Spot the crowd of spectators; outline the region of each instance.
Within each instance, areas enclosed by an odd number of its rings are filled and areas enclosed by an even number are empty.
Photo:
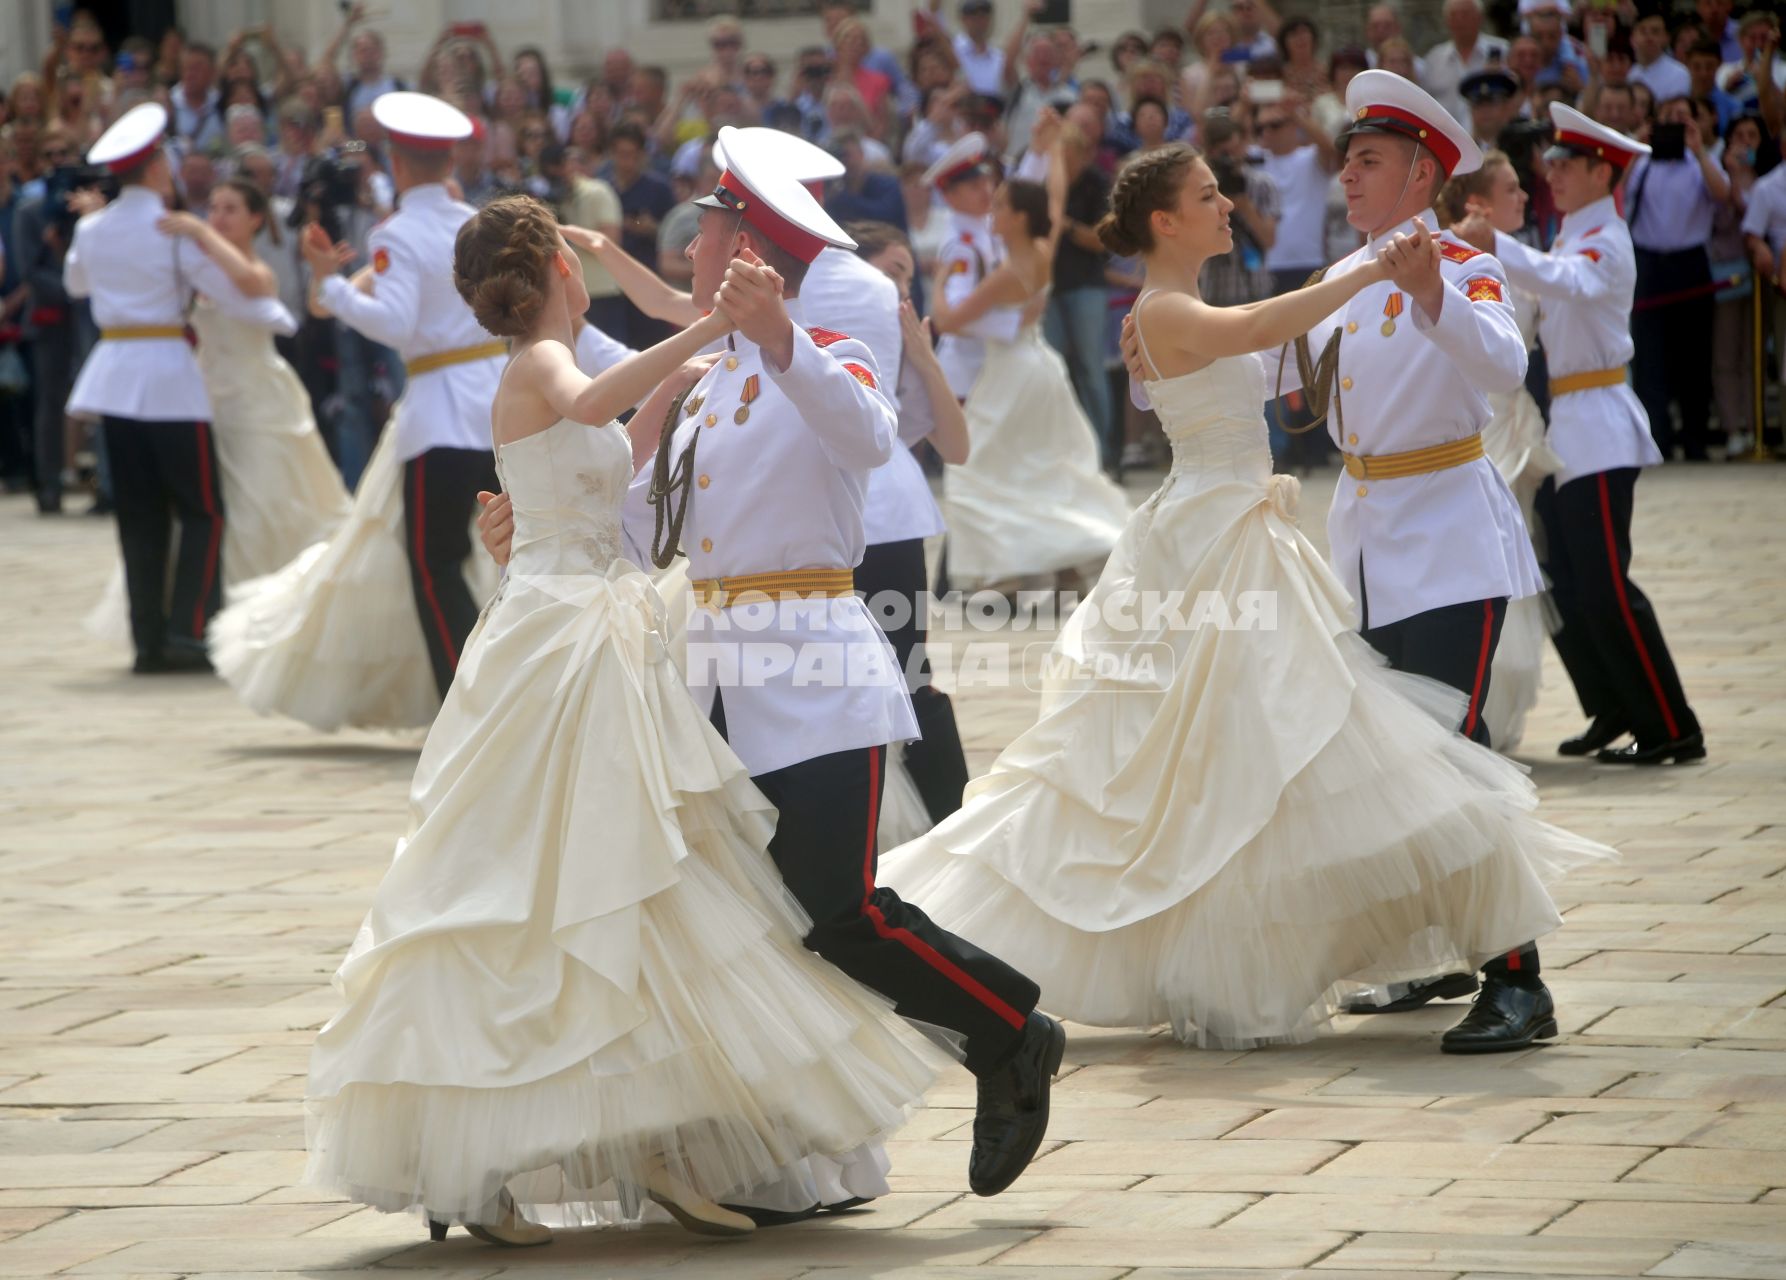
[[[1754,431],[1747,316],[1757,282],[1773,299],[1786,258],[1786,178],[1777,167],[1786,96],[1777,18],[1762,4],[1738,16],[1729,0],[1575,0],[1443,0],[1444,42],[1416,52],[1392,3],[1372,6],[1360,33],[1338,34],[1266,0],[1190,0],[1178,26],[1125,33],[1101,48],[1068,25],[1041,25],[1042,0],[922,0],[909,44],[883,47],[853,0],[821,0],[810,44],[783,60],[753,48],[748,26],[725,16],[705,25],[706,64],[679,79],[617,47],[569,77],[536,46],[504,52],[485,23],[451,24],[414,67],[391,68],[384,39],[356,3],[324,49],[293,48],[271,24],[241,29],[221,50],[171,29],[112,43],[84,10],[58,31],[38,70],[17,76],[0,104],[0,479],[23,488],[81,455],[32,448],[34,419],[56,417],[93,330],[59,285],[71,220],[66,204],[86,146],[125,108],[155,98],[169,106],[184,202],[201,208],[219,181],[241,175],[271,195],[277,216],[262,245],[296,314],[303,314],[304,267],[285,228],[315,218],[357,250],[393,201],[383,140],[369,108],[379,94],[407,87],[443,96],[474,118],[475,135],[457,148],[454,182],[472,204],[520,189],[552,202],[564,219],[606,234],[675,285],[687,285],[694,197],[713,185],[711,142],[722,125],[766,125],[798,133],[835,152],[846,170],[825,195],[837,219],[890,222],[909,238],[923,283],[948,226],[920,175],[955,139],[977,129],[1008,166],[1058,128],[1071,180],[1046,324],[1113,469],[1159,462],[1160,439],[1116,391],[1113,330],[1133,296],[1138,264],[1110,259],[1093,234],[1117,168],[1131,152],[1178,139],[1203,147],[1234,206],[1235,249],[1209,265],[1204,286],[1212,301],[1240,304],[1300,286],[1310,272],[1357,246],[1336,182],[1346,86],[1361,69],[1380,66],[1422,83],[1486,144],[1508,151],[1531,195],[1530,239],[1544,246],[1557,227],[1541,175],[1547,104],[1562,99],[1658,147],[1621,195],[1640,251],[1669,269],[1642,273],[1635,326],[1640,352],[1668,352],[1640,388],[1663,446],[1691,459],[1746,447]],[[352,482],[403,379],[396,354],[313,318],[286,347],[315,399],[319,424]],[[592,324],[635,347],[662,337],[663,326],[631,305],[598,260],[583,257]]]

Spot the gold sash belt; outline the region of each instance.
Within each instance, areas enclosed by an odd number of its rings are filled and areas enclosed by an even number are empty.
[[[183,339],[187,336],[185,328],[180,325],[137,325],[101,328],[100,339],[114,341],[157,339],[170,338]]]
[[[1346,472],[1354,478],[1374,480],[1415,476],[1460,466],[1483,457],[1484,453],[1481,437],[1477,434],[1450,443],[1385,455],[1363,456],[1342,453]]]
[[[485,343],[428,354],[405,361],[406,375],[412,376],[462,363],[505,356],[509,349],[504,341],[492,341]]]
[[[1626,382],[1626,370],[1622,367],[1571,374],[1551,379],[1549,386],[1552,397],[1585,390],[1621,385]]]
[[[847,596],[854,591],[853,570],[815,568],[758,573],[721,579],[693,580],[691,584],[698,604],[704,607],[721,608],[734,604],[755,602],[768,599],[826,598]]]

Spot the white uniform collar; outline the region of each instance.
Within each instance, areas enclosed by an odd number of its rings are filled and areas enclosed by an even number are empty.
[[[801,298],[796,297],[784,299],[784,306],[795,328],[806,329]],[[734,331],[727,339],[732,350],[742,352],[753,352],[759,349],[755,343],[745,337],[742,333]]]
[[[1558,231],[1559,236],[1566,235],[1572,227],[1584,224],[1602,225],[1611,220],[1619,217],[1614,196],[1610,194],[1564,217]]]
[[[1364,248],[1365,256],[1373,261],[1386,243],[1396,234],[1414,235],[1414,218],[1410,218],[1397,226],[1370,239]],[[1434,211],[1430,208],[1418,217],[1425,222],[1429,232],[1436,236],[1441,234],[1442,226]]]
[[[451,202],[453,198],[450,191],[444,182],[429,182],[415,185],[400,193],[399,201],[404,204],[439,202],[443,203]]]
[[[987,236],[990,232],[989,219],[966,214],[958,210],[950,209],[951,224],[954,230],[979,238]]]
[[[161,195],[145,185],[136,182],[122,188],[113,203],[120,208],[129,208],[136,204],[151,205],[157,210],[165,211],[166,203]]]

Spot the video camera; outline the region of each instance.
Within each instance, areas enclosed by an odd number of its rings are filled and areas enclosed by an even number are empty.
[[[289,227],[296,229],[312,221],[319,223],[333,241],[343,239],[343,212],[361,203],[362,171],[367,159],[364,142],[349,141],[309,159],[300,180],[299,195],[287,219]]]
[[[44,177],[44,204],[50,224],[58,228],[64,242],[71,238],[73,227],[79,216],[68,204],[68,197],[76,191],[90,187],[100,190],[108,202],[118,195],[119,185],[116,176],[104,165],[66,164],[53,167]]]

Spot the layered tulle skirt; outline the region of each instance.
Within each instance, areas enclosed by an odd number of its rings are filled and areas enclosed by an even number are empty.
[[[325,540],[312,543],[275,571],[229,588],[225,607],[211,622],[206,640],[213,665],[246,705],[261,714],[286,716],[326,732],[348,727],[391,730],[424,727],[432,721],[440,701],[415,605],[405,544],[401,465],[394,452],[395,433],[387,429],[369,461],[348,514]],[[499,571],[475,537],[463,569],[477,599],[493,593]]]
[[[1288,518],[1290,480],[1198,482],[1176,475],[1134,518],[1096,587],[1065,628],[1050,657],[1040,716],[969,789],[963,809],[917,840],[882,857],[880,877],[939,921],[1035,977],[1049,1011],[1099,1026],[1169,1024],[1183,1040],[1234,1047],[1306,1038],[1320,1029],[1354,985],[1417,978],[1478,963],[1554,929],[1560,920],[1545,883],[1571,866],[1612,852],[1537,820],[1535,790],[1519,767],[1455,734],[1464,700],[1443,685],[1390,670],[1356,633],[1345,590]]]
[[[523,1204],[559,1205],[560,1215],[587,1222],[613,1204],[629,1213],[655,1160],[711,1199],[769,1182],[809,1153],[843,1155],[897,1127],[931,1081],[933,1054],[885,1005],[800,945],[807,925],[765,852],[775,814],[689,696],[667,654],[662,608],[647,578],[621,561],[608,574],[566,579],[511,577],[473,635],[421,757],[410,796],[411,826],[336,981],[344,1006],[317,1038],[307,1093],[311,1181],[389,1211],[415,1206],[477,1221],[505,1182]]]
[[[947,469],[941,502],[947,527],[947,562],[951,585],[963,589],[1009,584],[1029,577],[1088,566],[1095,569],[1119,539],[1131,508],[1120,487],[1101,472],[1096,433],[1078,404],[1063,360],[1032,325],[1013,343],[987,342],[984,365],[965,403],[971,446],[967,463]]]
[[[1541,594],[1510,601],[1491,668],[1488,692],[1482,705],[1482,717],[1497,750],[1512,751],[1522,740],[1526,718],[1540,695],[1543,658],[1551,628],[1548,597]],[[1482,434],[1485,451],[1518,500],[1529,531],[1542,553],[1541,535],[1533,510],[1533,498],[1545,477],[1559,471],[1561,463],[1546,441],[1547,427],[1532,396],[1523,388],[1489,397],[1495,414]]]

